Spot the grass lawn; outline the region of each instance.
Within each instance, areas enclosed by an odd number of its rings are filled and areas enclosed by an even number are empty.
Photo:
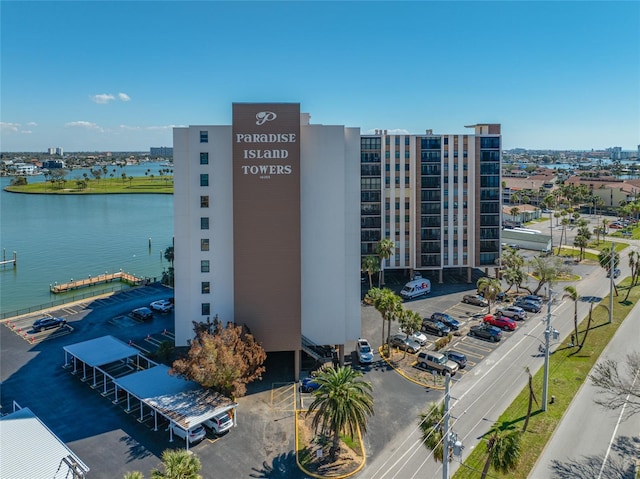
[[[547,412],[543,412],[534,404],[534,408],[527,431],[522,435],[521,456],[517,469],[506,474],[502,474],[490,468],[489,477],[498,478],[526,478],[549,440],[567,408],[580,387],[586,379],[592,367],[620,325],[640,298],[640,286],[633,287],[627,302],[622,302],[629,288],[630,278],[626,278],[618,287],[619,295],[614,298],[614,307],[613,322],[608,324],[608,311],[603,306],[595,305],[592,312],[592,323],[584,346],[580,352],[576,354],[577,348],[568,348],[569,339],[565,340],[550,356],[549,379],[549,397],[555,396],[555,403],[548,405]],[[476,479],[480,477],[486,458],[486,448],[484,443],[479,443],[454,475],[452,479]],[[498,419],[498,423],[508,422],[515,429],[521,430],[526,414],[529,392],[526,386],[514,401]],[[537,399],[541,401],[544,372],[542,367],[534,376],[533,384]],[[579,340],[582,341],[588,318],[584,318],[579,327]],[[609,300],[607,296],[601,301],[600,305],[609,305]],[[491,428],[488,424],[487,431]]]
[[[88,180],[85,187],[81,187],[77,180],[68,180],[62,183],[41,182],[19,186],[8,186],[4,189],[9,192],[35,194],[74,195],[99,194],[147,194],[151,193],[173,194],[173,176],[153,177],[142,176],[124,180],[120,178],[115,178],[95,180]]]

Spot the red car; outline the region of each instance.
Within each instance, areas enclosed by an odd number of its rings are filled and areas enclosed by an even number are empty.
[[[502,316],[494,315],[489,314],[484,317],[484,322],[496,327],[500,328],[506,331],[507,330],[514,331],[517,326],[516,321],[510,318]]]

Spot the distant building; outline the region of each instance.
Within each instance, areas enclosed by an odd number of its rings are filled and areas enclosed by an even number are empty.
[[[58,160],[50,159],[48,160],[44,160],[42,163],[42,168],[49,169],[58,169],[65,168],[66,166],[64,161],[62,160]]]
[[[164,147],[150,147],[150,156],[155,157],[173,157],[173,147],[166,147],[162,146]]]
[[[13,165],[13,169],[16,175],[35,175],[37,171],[37,166],[33,164],[23,163],[16,163]]]
[[[51,155],[57,155],[62,156],[63,154],[63,149],[60,147],[49,147],[48,150],[48,154]]]

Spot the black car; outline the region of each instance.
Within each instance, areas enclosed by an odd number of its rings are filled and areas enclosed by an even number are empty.
[[[542,308],[541,303],[529,300],[515,300],[514,305],[519,307],[526,311],[536,313],[540,312]]]
[[[425,318],[423,321],[421,331],[440,336],[445,336],[451,332],[451,329],[440,321],[435,321]]]
[[[537,295],[530,294],[532,295],[521,296],[523,297],[518,297],[517,300],[533,301],[535,302],[542,303],[543,298]]]
[[[502,331],[498,328],[485,323],[479,325],[471,326],[469,333],[469,335],[489,340],[495,342],[502,340]]]
[[[144,321],[151,320],[153,316],[153,312],[149,308],[145,307],[135,309],[130,313],[133,318],[138,319]]]
[[[459,330],[460,325],[459,321],[458,321],[448,314],[439,312],[431,314],[431,321],[438,321],[449,327],[453,331]]]
[[[466,355],[457,351],[454,350],[444,351],[445,356],[450,360],[455,362],[459,365],[460,369],[465,367],[467,363],[467,359]]]
[[[64,318],[54,317],[45,317],[35,321],[32,326],[33,331],[38,332],[49,329],[62,327],[66,324],[66,320]]]

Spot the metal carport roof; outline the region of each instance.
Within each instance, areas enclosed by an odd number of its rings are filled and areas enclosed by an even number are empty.
[[[83,478],[90,469],[28,408],[23,408],[0,418],[0,477],[15,479],[61,479],[71,477]]]
[[[66,346],[62,348],[74,357],[91,367],[98,367],[113,362],[135,356],[139,355],[139,350],[134,347],[128,345],[112,336],[109,335],[98,338]]]
[[[159,365],[154,367],[127,375],[113,380],[118,387],[125,390],[158,412],[184,429],[188,429],[208,419],[221,412],[232,409],[238,406],[232,400],[214,391],[204,388],[195,382],[185,380],[169,374],[169,366]]]

